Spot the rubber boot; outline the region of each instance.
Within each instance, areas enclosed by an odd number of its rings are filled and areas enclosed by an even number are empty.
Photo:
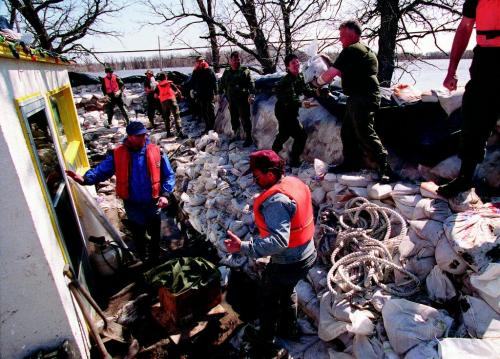
[[[385,184],[396,181],[400,178],[398,177],[392,170],[387,161],[384,161],[381,166],[380,164],[379,171],[379,176],[380,182]]]
[[[456,196],[460,193],[468,190],[472,188],[473,184],[472,180],[476,167],[477,163],[468,163],[463,160],[458,177],[446,184],[441,186],[437,189],[437,193],[443,197],[447,198],[451,198]]]

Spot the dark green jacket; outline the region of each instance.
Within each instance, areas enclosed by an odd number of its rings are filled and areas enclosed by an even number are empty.
[[[254,82],[250,74],[250,70],[244,66],[240,66],[237,70],[232,70],[230,67],[225,70],[221,79],[220,82],[219,92],[220,94],[224,93],[229,101],[245,99],[246,100],[249,94],[254,94],[255,92]]]
[[[301,107],[301,102],[299,96],[304,95],[307,97],[311,97],[314,95],[314,91],[305,83],[303,74],[299,73],[296,77],[287,72],[285,76],[281,78],[276,87],[277,106],[288,106]]]

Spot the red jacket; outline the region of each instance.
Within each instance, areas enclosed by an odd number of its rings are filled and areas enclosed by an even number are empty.
[[[479,0],[476,10],[476,38],[478,46],[487,47],[500,47],[500,0]]]
[[[113,74],[109,80],[108,76],[106,76],[104,78],[104,82],[105,90],[106,94],[109,94],[117,92],[119,89],[119,85],[117,80],[116,75]]]
[[[171,100],[176,98],[176,91],[173,90],[172,85],[172,81],[167,80],[163,80],[158,83],[157,87],[159,92],[158,99],[159,97],[160,102],[163,102],[167,100]]]
[[[129,179],[130,157],[129,150],[126,145],[119,145],[114,151],[114,158],[116,181],[116,195],[123,199],[128,199],[129,195]],[[148,144],[146,148],[146,155],[148,167],[152,185],[152,198],[155,199],[160,196],[160,175],[161,177],[160,167],[161,155],[159,147],[153,144]]]
[[[253,205],[255,222],[261,237],[266,237],[270,233],[265,222],[264,217],[260,212],[259,208],[264,201],[271,196],[277,193],[282,193],[296,202],[296,211],[291,220],[290,237],[288,247],[292,248],[300,246],[306,243],[313,238],[314,232],[313,210],[310,190],[301,180],[295,177],[287,177],[282,178],[280,181],[264,192],[260,196],[256,198]]]

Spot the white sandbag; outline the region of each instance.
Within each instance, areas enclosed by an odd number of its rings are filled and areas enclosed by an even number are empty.
[[[297,284],[295,288],[297,296],[297,302],[300,307],[305,314],[314,321],[315,325],[318,325],[320,316],[320,303],[312,286],[308,282],[304,280],[300,280]]]
[[[370,185],[369,185],[367,189],[368,191],[368,198],[371,199],[377,199],[379,200],[389,198],[393,189],[393,187],[389,184],[385,184],[375,183]]]
[[[435,221],[431,220],[410,220],[409,223],[411,227],[421,239],[426,240],[431,242],[433,246],[436,246],[438,241],[444,236],[444,231],[442,222]]]
[[[445,235],[438,242],[435,249],[435,257],[437,265],[444,271],[452,274],[459,275],[464,274],[468,267],[467,263],[454,251]]]
[[[350,332],[356,335],[362,335],[367,336],[371,335],[374,331],[375,327],[370,319],[363,311],[357,310],[350,314],[349,318],[352,324],[348,324],[346,328]]]
[[[408,232],[407,236],[404,237],[399,246],[400,259],[402,260],[416,256],[419,258],[434,257],[435,251],[434,246],[431,241],[426,240],[417,235],[416,231],[412,227]]]
[[[334,350],[331,348],[328,349],[329,359],[355,359],[355,357],[349,354],[341,352],[338,352]]]
[[[382,311],[384,325],[390,342],[395,352],[399,354],[403,354],[423,341],[428,341],[437,338],[441,338],[447,331],[453,322],[452,318],[440,311],[428,306],[416,303],[403,299],[390,299],[385,305]]]
[[[426,288],[430,299],[436,302],[440,303],[444,303],[450,300],[457,295],[455,288],[452,282],[440,268],[440,267],[436,265],[429,274],[426,279]]]
[[[460,306],[462,311],[463,321],[470,336],[474,338],[500,338],[500,314],[496,313],[488,304],[481,299],[470,296],[465,296],[461,299]]]
[[[384,354],[382,343],[380,341],[376,336],[370,337],[363,335],[356,334],[354,338],[353,347],[353,353],[356,359],[378,359],[383,358]]]
[[[436,95],[441,106],[449,116],[453,112],[458,109],[462,106],[462,100],[465,88],[460,86],[456,91],[450,92],[445,89],[435,90],[431,91]]]
[[[483,206],[483,204],[480,198],[475,192],[473,187],[471,190],[459,193],[458,195],[449,199],[449,204],[451,209],[455,212],[464,212],[470,210],[477,209]]]
[[[423,257],[415,256],[402,260],[401,259],[401,264],[405,269],[414,274],[418,277],[420,281],[423,281],[431,271],[436,264],[434,255],[429,257]],[[397,284],[400,285],[407,281],[407,277],[403,276],[401,272],[397,271],[395,274],[395,279]]]
[[[482,274],[475,274],[470,276],[470,280],[471,284],[481,297],[483,299],[498,313],[500,313],[500,263],[490,263]]]
[[[489,208],[482,209],[484,210],[463,212],[450,217],[444,222],[444,229],[447,238],[454,251],[464,259],[473,270],[477,271],[481,271],[491,262],[494,255],[490,254],[499,248],[500,244],[500,215],[495,209]]]
[[[500,351],[500,340],[496,339],[479,339],[457,338],[447,338],[439,340],[438,351],[441,359],[460,359],[464,358],[469,359],[489,359],[498,358]]]
[[[371,181],[371,177],[366,175],[352,175],[342,174],[337,176],[337,179],[338,183],[351,187],[367,187],[368,185]]]
[[[461,164],[461,159],[456,155],[448,158],[442,161],[432,168],[430,172],[435,175],[441,178],[452,180],[458,176]]]
[[[416,185],[409,183],[397,183],[394,187],[392,193],[392,194],[397,195],[414,195],[420,192],[420,187]]]
[[[334,191],[335,188],[336,178],[332,179],[334,180],[329,179],[329,175],[333,175],[331,174],[329,174],[325,176],[321,182],[321,186],[325,191],[326,192]]]
[[[420,194],[424,197],[426,198],[437,199],[445,200],[446,199],[437,194],[437,189],[440,187],[434,182],[430,181],[428,182],[422,182],[420,185]]]
[[[398,194],[397,192],[393,191],[391,195],[394,201],[399,212],[407,219],[413,219],[414,210],[416,205],[422,198],[419,194],[413,195]]]
[[[433,341],[428,341],[430,342],[420,344],[414,347],[406,353],[404,359],[440,359],[437,347],[437,342]]]
[[[327,342],[336,338],[347,331],[347,323],[336,319],[333,315],[334,299],[330,291],[326,291],[322,296],[320,302],[320,309],[318,331],[318,335],[322,340]]]
[[[451,210],[447,201],[436,199],[426,198],[422,198],[416,205],[414,210],[413,217],[415,220],[422,219],[431,219],[436,221],[443,222],[452,214]]]

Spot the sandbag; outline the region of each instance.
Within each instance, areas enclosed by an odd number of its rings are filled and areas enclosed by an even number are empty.
[[[390,342],[395,352],[402,355],[412,348],[424,341],[428,341],[437,338],[441,338],[447,331],[454,320],[444,313],[428,306],[416,303],[403,299],[390,299],[385,305],[382,311],[384,325]]]
[[[436,246],[438,241],[444,236],[444,231],[442,222],[435,221],[431,220],[411,220],[409,222],[411,227],[420,238],[431,242],[433,246]]]
[[[313,320],[316,326],[318,325],[320,316],[320,303],[312,286],[308,282],[304,280],[300,280],[297,284],[295,288],[297,296],[297,303],[307,316]]]
[[[368,185],[371,181],[371,177],[364,175],[352,175],[342,174],[337,176],[337,179],[338,183],[351,187],[367,187]]]
[[[400,194],[396,193],[398,192],[393,191],[391,195],[394,201],[395,201],[396,207],[401,214],[407,219],[413,219],[413,215],[416,204],[423,198],[418,194],[412,195]]]
[[[464,212],[470,210],[477,209],[483,206],[482,202],[478,195],[476,194],[474,189],[459,193],[458,195],[449,199],[449,204],[451,209],[455,212]]]
[[[477,274],[471,275],[470,280],[471,284],[481,297],[483,299],[498,313],[500,314],[500,263],[490,263],[482,274]]]
[[[361,335],[357,334],[354,338],[353,347],[353,353],[356,359],[378,359],[383,358],[384,354],[382,343],[380,341],[376,336],[369,337],[365,335]]]
[[[416,205],[414,210],[413,217],[415,220],[424,219],[431,219],[436,221],[443,222],[452,214],[451,210],[447,201],[436,199],[426,198],[422,198]]]
[[[460,358],[475,359],[498,358],[498,354],[500,351],[500,340],[496,339],[477,339],[455,338],[447,338],[439,340],[438,351],[441,359],[458,359]]]
[[[393,189],[391,185],[389,184],[384,184],[376,183],[368,186],[367,191],[368,189],[368,198],[371,199],[379,199],[377,200],[385,199],[390,197]]]
[[[435,249],[435,257],[437,265],[444,271],[452,274],[459,275],[464,274],[468,267],[467,263],[454,251],[445,235],[438,242]]]
[[[458,109],[462,106],[462,99],[464,92],[465,87],[459,87],[456,91],[450,92],[445,89],[437,90],[431,90],[436,95],[441,106],[449,116],[453,112]]]
[[[444,200],[446,199],[437,194],[437,190],[439,187],[438,185],[431,181],[428,182],[421,182],[420,187],[420,194],[424,197],[434,199],[440,199]]]
[[[448,218],[444,223],[445,234],[451,246],[457,254],[461,256],[466,261],[470,267],[476,271],[480,271],[486,267],[490,262],[498,261],[498,251],[500,244],[500,214],[493,208],[488,207],[478,211],[469,211],[457,214]]]
[[[397,195],[414,195],[420,192],[420,187],[416,185],[409,183],[397,183],[394,187],[392,193],[392,194]]]
[[[433,257],[435,253],[434,246],[431,241],[426,240],[417,235],[416,231],[411,228],[408,232],[407,236],[404,237],[399,246],[400,259],[402,260],[416,256],[419,258]]]
[[[331,292],[327,291],[329,292],[325,292],[321,298],[320,305],[320,309],[318,331],[318,335],[322,340],[327,342],[336,338],[347,331],[347,323],[336,319],[333,314],[334,303],[334,299]]]
[[[326,287],[327,275],[328,270],[316,264],[315,266],[314,266],[308,271],[307,278],[312,285],[316,293],[316,294],[320,294]]]
[[[463,321],[468,332],[471,337],[482,339],[483,338],[500,338],[500,314],[496,313],[488,304],[481,299],[470,296],[464,296],[459,302],[462,313]]]
[[[414,347],[406,353],[404,359],[440,359],[437,347],[437,342],[433,341],[428,341],[430,342],[420,344]]]
[[[450,300],[457,295],[457,293],[453,284],[449,278],[443,272],[440,267],[436,265],[429,274],[426,279],[426,288],[430,299],[436,302],[440,303],[444,303]]]

